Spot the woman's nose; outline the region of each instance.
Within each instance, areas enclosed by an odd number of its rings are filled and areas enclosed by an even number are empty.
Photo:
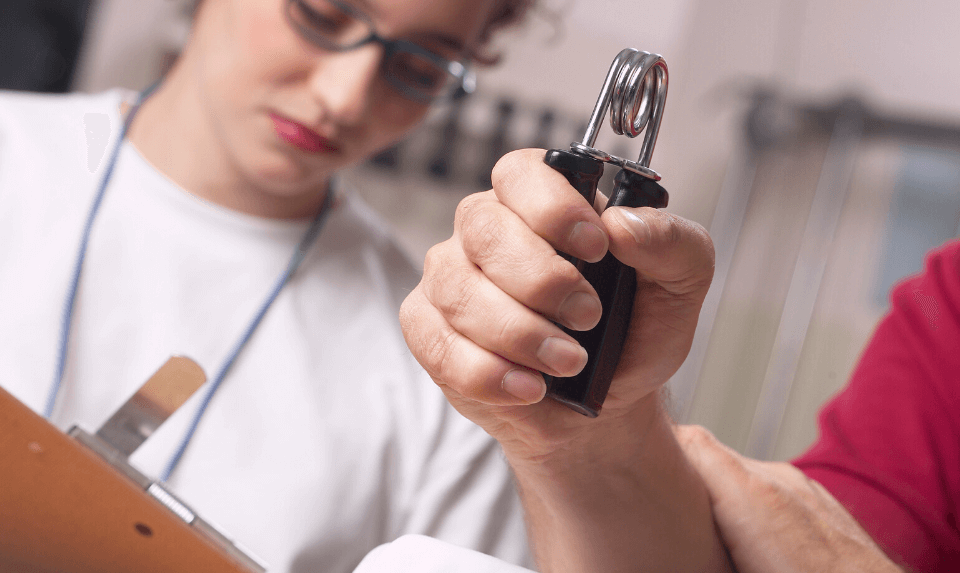
[[[380,79],[380,72],[383,55],[383,47],[372,44],[346,52],[327,54],[317,65],[310,80],[311,88],[333,120],[340,124],[349,125],[359,123],[368,113],[377,83]]]

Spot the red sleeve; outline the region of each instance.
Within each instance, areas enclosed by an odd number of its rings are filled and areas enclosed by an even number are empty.
[[[929,254],[923,274],[897,285],[891,296],[892,310],[879,324],[847,387],[822,410],[819,417],[820,437],[811,449],[792,463],[823,485],[849,510],[890,556],[914,572],[960,571],[960,381],[960,241],[954,241]]]

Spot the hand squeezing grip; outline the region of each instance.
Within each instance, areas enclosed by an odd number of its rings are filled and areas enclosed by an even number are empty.
[[[666,208],[668,192],[657,183],[659,175],[648,167],[658,130],[666,93],[667,76],[665,64],[660,56],[628,49],[621,52],[613,63],[582,143],[574,143],[569,150],[548,150],[543,161],[565,176],[570,184],[592,205],[605,162],[623,167],[615,178],[615,185],[606,206]],[[544,376],[548,386],[547,396],[586,416],[595,417],[599,414],[617,368],[630,322],[636,290],[636,272],[608,252],[601,261],[591,264],[564,254],[596,290],[602,305],[601,319],[593,329],[586,331],[563,329],[587,350],[588,362],[580,373],[571,377]],[[646,129],[643,147],[637,162],[622,159],[593,148],[599,120],[612,103],[613,109],[611,123],[615,132],[633,137]],[[639,120],[631,114],[643,115]]]
[[[630,321],[636,289],[636,274],[634,269],[622,263],[609,252],[598,263],[589,263],[573,258],[568,258],[595,289],[601,301],[602,313],[600,321],[593,329],[586,331],[563,330],[573,337],[588,353],[588,362],[580,373],[572,377],[559,377],[545,376],[548,386],[548,396],[587,416],[594,417],[599,414],[617,367]],[[606,206],[649,207],[663,208],[668,204],[668,193],[655,181],[622,169],[616,177],[616,186]],[[596,162],[602,175],[603,165],[598,160],[559,150],[549,150],[545,157],[544,162],[564,174],[568,181],[592,204],[599,174],[592,183],[592,188],[583,183],[592,179],[592,173],[570,172],[569,167],[578,159],[589,168],[589,162]]]

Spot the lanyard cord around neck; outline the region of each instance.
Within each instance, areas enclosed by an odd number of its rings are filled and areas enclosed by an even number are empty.
[[[77,292],[93,223],[101,205],[108,184],[113,174],[122,145],[132,122],[146,98],[156,89],[156,84],[140,94],[128,113],[106,166],[104,175],[100,182],[84,226],[67,296],[61,316],[61,330],[59,339],[57,365],[52,385],[50,389],[44,410],[44,416],[49,419],[56,405],[65,369],[68,342]]]
[[[167,481],[179,463],[195,433],[204,414],[212,399],[235,362],[279,294],[303,261],[310,247],[321,232],[333,202],[334,191],[331,185],[327,190],[320,209],[301,239],[284,270],[277,279],[273,287],[217,372],[192,419],[186,433],[160,476],[160,481]],[[91,231],[116,165],[122,145],[134,118],[145,100],[157,88],[154,86],[141,93],[126,117],[94,199],[84,227],[68,293],[63,310],[56,371],[44,412],[45,418],[50,418],[57,402],[65,369],[68,344],[76,298]]]

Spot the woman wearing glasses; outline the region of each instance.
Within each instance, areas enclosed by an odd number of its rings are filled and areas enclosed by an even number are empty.
[[[531,0],[202,0],[192,35],[179,61],[156,89],[137,98],[119,90],[97,95],[44,96],[0,93],[0,366],[3,388],[59,426],[99,427],[169,355],[181,354],[197,359],[211,380],[133,455],[133,464],[162,480],[201,515],[219,525],[277,571],[350,571],[371,548],[406,533],[423,533],[523,564],[526,559],[523,524],[507,470],[490,438],[452,411],[408,353],[398,329],[397,308],[418,277],[373,216],[356,198],[338,189],[334,174],[397,140],[423,119],[430,103],[462,87],[493,32],[523,15]]]

